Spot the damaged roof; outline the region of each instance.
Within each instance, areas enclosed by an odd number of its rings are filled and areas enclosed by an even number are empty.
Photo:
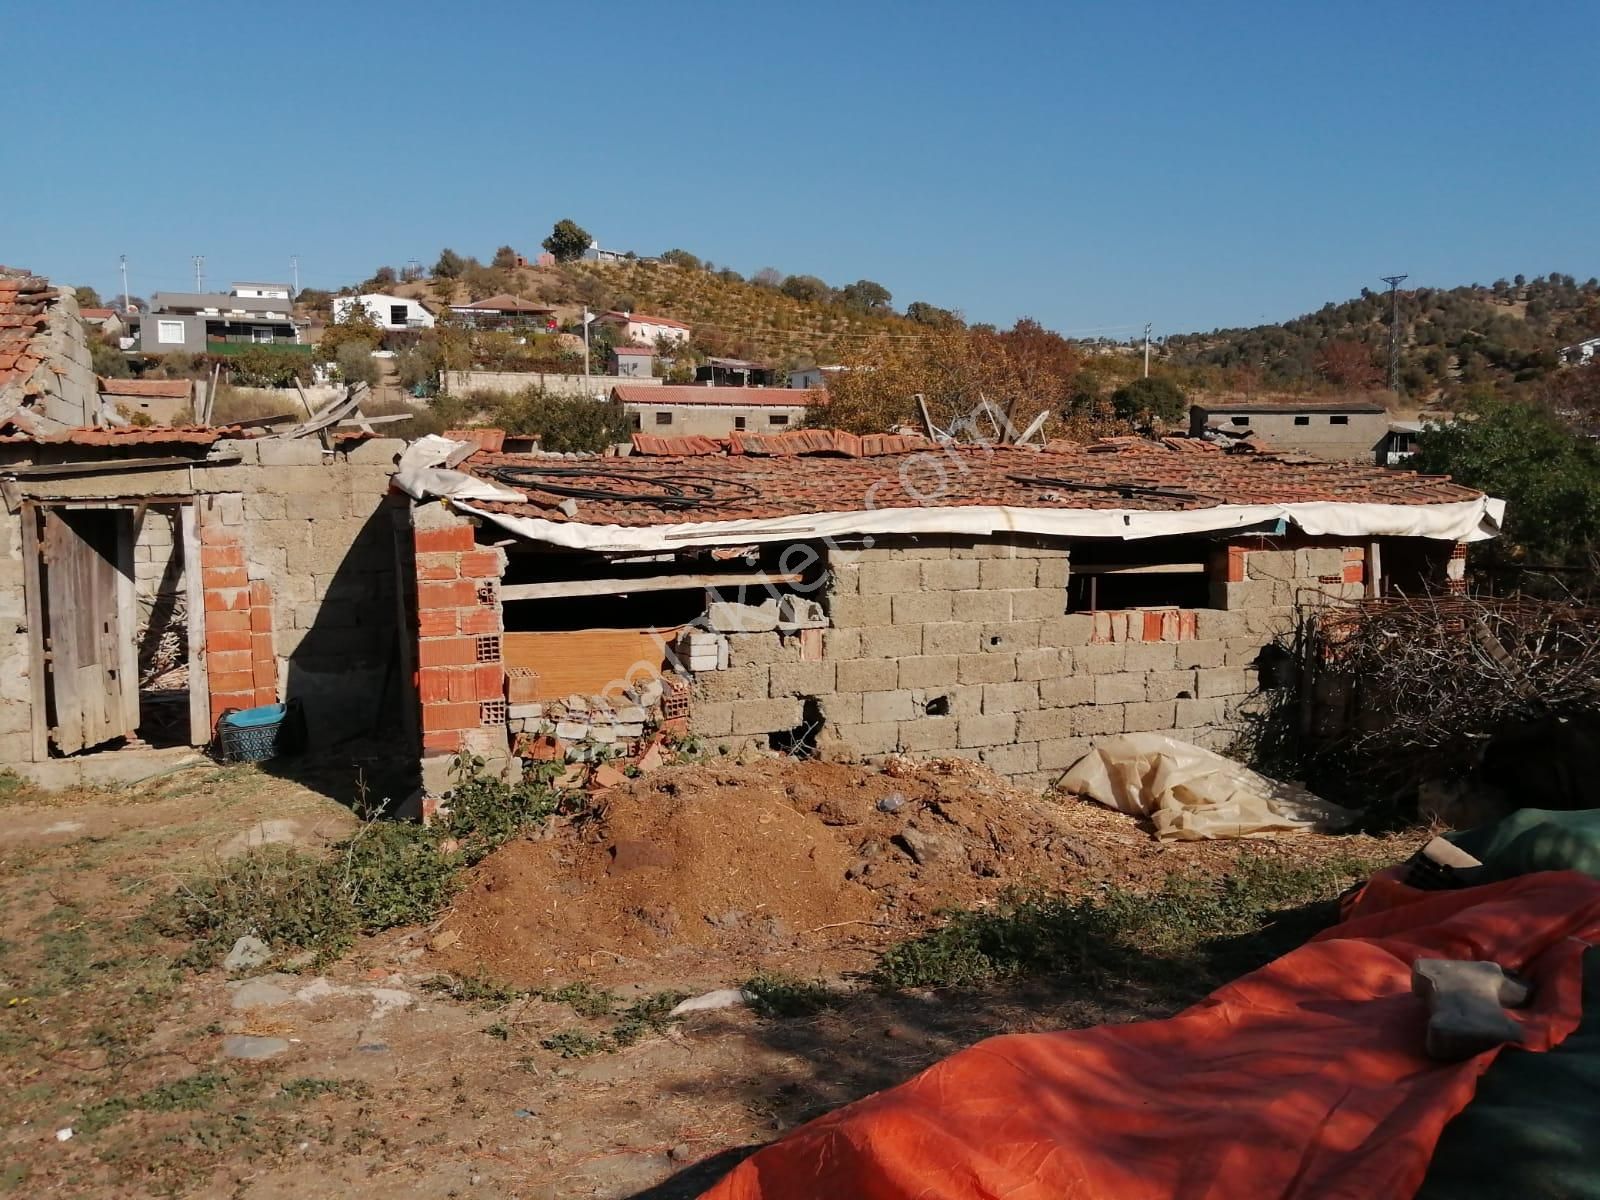
[[[521,491],[524,502],[473,501],[473,508],[550,523],[632,528],[899,510],[939,511],[968,508],[1092,512],[1202,513],[1210,509],[1315,504],[1421,506],[1483,502],[1483,494],[1442,477],[1271,453],[1227,451],[1195,438],[1116,438],[1089,445],[1054,443],[1044,449],[1008,446],[940,446],[914,438],[807,430],[779,435],[736,435],[725,443],[707,439],[649,439],[634,457],[564,460],[479,452],[461,468],[481,479]],[[825,448],[803,449],[806,439],[828,443]]]

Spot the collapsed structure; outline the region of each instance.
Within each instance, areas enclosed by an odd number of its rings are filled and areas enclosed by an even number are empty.
[[[972,757],[1021,782],[1050,782],[1103,735],[1158,730],[1213,747],[1224,742],[1265,676],[1262,650],[1290,625],[1295,607],[1461,584],[1466,542],[1495,535],[1503,504],[1440,478],[1251,451],[1227,452],[1201,440],[1124,438],[1044,447],[938,445],[915,438],[810,430],[774,435],[666,439],[635,435],[632,456],[582,459],[488,453],[476,446],[426,438],[407,453],[396,481],[412,498],[420,733],[424,754],[601,758],[660,721],[731,749],[747,744],[851,758],[898,753]]]

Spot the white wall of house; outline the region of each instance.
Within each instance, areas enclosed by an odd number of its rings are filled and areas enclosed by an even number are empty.
[[[255,298],[291,299],[289,284],[235,283],[230,286],[230,294],[238,297]]]
[[[788,388],[821,389],[827,388],[829,380],[836,374],[846,368],[839,366],[814,366],[802,369],[792,370],[788,373]]]
[[[358,296],[334,298],[330,306],[335,322],[346,320],[348,314],[357,303],[363,305],[374,320],[385,330],[425,329],[434,327],[435,319],[420,302],[413,299],[385,294],[363,294]]]
[[[630,401],[622,405],[633,430],[660,436],[725,436],[731,432],[778,433],[801,426],[806,418],[807,406],[764,404],[758,406],[725,405],[655,404]]]

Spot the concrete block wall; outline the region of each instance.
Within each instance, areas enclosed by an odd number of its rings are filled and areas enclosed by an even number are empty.
[[[865,758],[892,753],[973,758],[1028,785],[1047,785],[1101,736],[1157,730],[1217,748],[1231,741],[1239,714],[1257,688],[1256,661],[1263,647],[1293,626],[1294,603],[1333,602],[1360,596],[1360,550],[1305,540],[1253,540],[1217,548],[1213,574],[1216,608],[1065,613],[1070,544],[1040,538],[882,538],[870,549],[830,552],[826,605],[831,625],[824,633],[821,661],[803,662],[799,644],[772,634],[732,634],[729,669],[697,677],[691,721],[696,733],[725,743],[758,742],[801,725],[809,710],[821,718],[818,752],[833,758]]]

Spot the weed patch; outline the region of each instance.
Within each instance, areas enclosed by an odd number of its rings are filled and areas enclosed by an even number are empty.
[[[781,973],[763,972],[742,984],[744,991],[752,997],[751,1005],[759,1015],[767,1017],[788,1018],[811,1016],[842,1003],[842,996],[820,981],[807,981]]]

